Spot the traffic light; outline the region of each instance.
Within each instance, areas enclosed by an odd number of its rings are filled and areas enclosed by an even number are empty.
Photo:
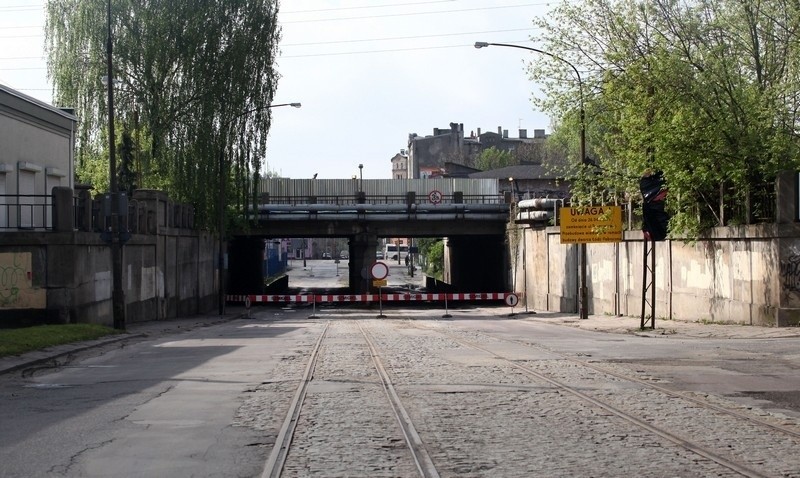
[[[669,217],[665,210],[665,200],[668,190],[666,186],[662,171],[658,171],[646,170],[639,182],[641,193],[643,197],[643,229],[645,240],[662,241],[666,238],[668,229]]]

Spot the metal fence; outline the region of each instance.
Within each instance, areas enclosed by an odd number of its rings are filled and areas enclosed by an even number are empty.
[[[32,231],[41,230],[48,231],[53,229],[54,206],[52,195],[0,195],[0,230],[9,230]],[[191,206],[169,202],[161,203],[162,211],[158,212],[150,208],[143,202],[132,199],[127,201],[126,213],[120,215],[120,231],[141,234],[155,233],[158,227],[194,228],[194,210]],[[110,230],[110,199],[106,196],[92,197],[87,194],[72,198],[73,227],[75,230],[101,232]]]
[[[18,195],[0,195],[0,229],[31,230],[47,230],[52,229],[52,197],[48,195],[38,195],[20,194]]]
[[[261,180],[259,186],[259,192],[274,197],[354,197],[360,192],[369,197],[405,197],[407,192],[414,192],[417,197],[426,197],[432,192],[437,191],[443,195],[450,196],[457,191],[465,196],[492,196],[500,194],[498,179],[437,178],[421,179],[367,179],[363,180],[359,178],[347,179],[299,179],[271,178]]]

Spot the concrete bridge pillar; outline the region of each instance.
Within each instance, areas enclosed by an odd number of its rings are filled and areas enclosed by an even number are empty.
[[[376,260],[376,254],[378,242],[377,236],[373,234],[361,233],[352,237],[349,242],[349,281],[350,289],[356,294],[368,293],[371,289],[370,267]]]

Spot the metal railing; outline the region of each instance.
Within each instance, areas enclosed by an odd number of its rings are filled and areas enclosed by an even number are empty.
[[[0,231],[52,231],[54,227],[54,204],[52,195],[38,194],[27,195],[5,194],[0,196]],[[154,233],[158,226],[182,228],[194,228],[194,210],[189,206],[168,202],[160,219],[156,211],[147,208],[143,202],[132,199],[128,201],[127,214],[122,215],[120,219],[121,231],[134,234],[143,234]],[[110,216],[101,196],[94,198],[88,195],[72,196],[72,208],[73,230],[97,232],[108,231],[110,226]],[[163,224],[156,224],[160,220]]]
[[[445,194],[435,197],[424,195],[413,195],[415,196],[393,194],[379,195],[356,194],[348,195],[303,196],[285,195],[272,195],[265,193],[261,196],[260,204],[303,206],[311,204],[332,205],[339,205],[346,206],[360,204],[385,205],[396,204],[408,204],[412,203],[417,205],[438,204],[501,204],[507,201],[503,194],[477,194],[473,195],[453,194]]]
[[[13,195],[4,194],[0,196],[0,229],[29,230],[52,230],[52,197],[48,195],[21,194]]]

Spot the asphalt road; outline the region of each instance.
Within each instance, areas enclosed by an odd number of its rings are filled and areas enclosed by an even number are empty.
[[[0,376],[0,475],[4,477],[66,476],[259,476],[270,452],[306,357],[319,335],[321,324],[331,321],[375,321],[375,310],[362,308],[334,308],[317,311],[317,318],[308,318],[309,308],[254,308],[252,318],[229,321],[178,333],[154,333],[146,339],[108,345],[76,355],[69,363],[57,368],[31,368]],[[393,308],[387,312],[384,340],[442,340],[423,330],[442,327],[468,335],[487,334],[496,338],[535,343],[557,353],[626,368],[675,390],[711,396],[795,423],[800,419],[800,338],[740,339],[646,336],[607,333],[562,326],[539,316],[509,316],[507,307],[452,309],[453,319],[443,320],[439,310]],[[442,360],[472,369],[487,362],[474,354],[456,354],[445,346]],[[425,376],[425,356],[410,343],[402,351],[403,363],[418,364],[414,372]],[[349,365],[330,353],[328,367],[346,371]],[[264,386],[274,393],[269,400],[254,400]],[[520,347],[500,347],[508,353]],[[488,473],[471,476],[501,476]]]
[[[304,289],[315,288],[322,289],[345,288],[348,284],[348,273],[349,261],[341,258],[338,263],[334,260],[321,260],[306,260],[304,265],[302,260],[290,260],[288,273],[289,279],[289,287],[293,289]],[[418,266],[412,277],[404,263],[398,264],[396,260],[382,260],[389,268],[389,274],[387,278],[387,287],[411,289],[417,289],[424,286],[425,278]]]

